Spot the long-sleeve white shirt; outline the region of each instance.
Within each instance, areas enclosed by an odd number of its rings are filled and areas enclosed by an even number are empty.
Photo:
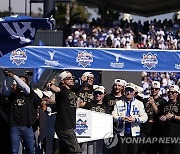
[[[22,80],[17,76],[15,75],[14,74],[13,78],[22,89],[23,91],[26,95],[30,94],[30,87]],[[7,86],[7,77],[5,77],[3,87],[3,91],[6,96],[9,96],[11,92],[11,88],[10,90]]]
[[[140,134],[140,123],[145,123],[147,121],[148,117],[145,111],[144,107],[143,102],[140,101],[136,99],[134,99],[131,103],[130,112],[130,116],[131,116],[136,119],[136,122],[132,122],[131,125],[131,132],[132,136],[139,136]],[[117,101],[114,107],[114,109],[112,113],[113,116],[115,121],[118,122],[120,121],[118,120],[126,116],[126,113],[127,103],[124,99],[122,100]],[[120,136],[124,136],[125,126],[125,122],[123,122],[123,127],[119,129],[120,132]]]

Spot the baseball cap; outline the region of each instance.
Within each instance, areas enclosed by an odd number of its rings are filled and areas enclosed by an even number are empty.
[[[153,81],[151,87],[154,88],[158,88],[159,90],[160,86],[160,82],[156,81]]]
[[[96,89],[98,86],[99,85],[93,85],[93,89]]]
[[[124,86],[128,85],[127,84],[127,81],[123,80],[121,80],[121,84]]]
[[[59,77],[61,81],[65,79],[66,77],[71,76],[73,75],[68,71],[62,71],[64,72],[60,73],[58,77]]]
[[[169,91],[175,91],[179,93],[180,93],[179,86],[175,85],[171,85],[169,89]]]
[[[52,92],[50,91],[45,91],[41,92],[47,97],[50,98],[52,96]]]
[[[92,72],[86,72],[82,74],[82,76],[86,76],[86,77],[90,76],[94,76]]]
[[[115,78],[114,83],[120,83],[121,81],[121,79],[116,79]]]
[[[137,85],[135,85],[135,90],[140,93],[143,93],[144,90],[142,89],[144,88]]]
[[[120,85],[125,86],[126,86],[127,82],[125,80],[119,79],[115,79],[114,81],[114,85],[116,83],[120,83]]]
[[[38,88],[33,90],[35,91],[34,92],[42,99],[43,95],[42,91]]]
[[[144,92],[143,88],[135,84],[134,83],[135,89],[135,90],[137,93],[137,95],[141,96],[139,97],[144,97]]]
[[[70,35],[69,37],[68,35],[68,39],[71,40],[74,38]]]
[[[104,86],[97,86],[94,91],[95,92],[102,92],[104,94],[105,93],[105,89]]]
[[[135,85],[132,83],[127,83],[125,89],[125,90],[130,89],[135,90]]]

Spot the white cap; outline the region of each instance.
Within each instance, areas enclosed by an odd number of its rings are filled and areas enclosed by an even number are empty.
[[[163,36],[164,36],[164,32],[163,31],[159,31],[159,34]]]
[[[69,37],[68,35],[68,39],[71,40],[74,38],[70,35]]]
[[[136,89],[134,84],[132,83],[127,83],[125,88],[132,88],[134,91]]]
[[[82,74],[82,76],[86,76],[86,77],[90,76],[94,76],[92,72],[86,72]]]
[[[144,89],[143,91],[143,88],[137,85],[135,85],[135,88],[137,92],[142,93],[143,93]]]
[[[144,97],[144,93],[143,95],[144,91],[143,88],[135,84],[134,83],[135,89],[135,91],[139,93],[136,94],[140,96],[140,97]]]
[[[69,76],[73,76],[72,75],[69,71],[62,71],[64,72],[60,73],[58,77],[59,77],[61,81],[67,77]]]
[[[114,83],[120,83],[121,81],[121,79],[116,79],[115,78]]]
[[[121,85],[126,86],[127,84],[128,83],[124,80],[121,80]]]
[[[179,86],[175,85],[171,85],[169,89],[169,91],[175,91],[179,93],[180,93]]]
[[[143,78],[145,75],[146,77],[148,73],[144,71],[142,73]]]
[[[35,91],[34,92],[42,99],[43,95],[42,91],[38,88],[33,90]]]
[[[52,92],[50,91],[45,91],[41,92],[47,97],[50,98],[52,96]]]
[[[96,89],[98,86],[99,85],[93,85],[93,89]]]
[[[74,33],[75,35],[79,35],[80,32],[79,31],[75,31]]]
[[[97,86],[94,91],[94,92],[99,91],[103,93],[104,95],[105,91],[105,87],[103,86]]]
[[[125,86],[126,86],[127,82],[125,80],[119,79],[115,79],[114,81],[114,85],[116,83],[120,83],[120,85]]]
[[[154,88],[160,88],[160,82],[156,81],[153,81],[151,87]]]

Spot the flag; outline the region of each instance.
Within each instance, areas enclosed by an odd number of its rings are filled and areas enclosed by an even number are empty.
[[[41,76],[45,70],[45,68],[35,68],[33,74],[33,79],[34,83],[40,82],[39,81],[41,77]]]
[[[45,29],[53,29],[55,24],[55,20],[52,18],[36,18],[28,16],[24,16],[15,15],[11,16],[0,18],[0,57],[10,52],[15,49],[30,45],[34,42],[35,38],[35,35],[38,29],[42,28]]]
[[[41,40],[39,40],[39,46],[45,46],[45,43]]]

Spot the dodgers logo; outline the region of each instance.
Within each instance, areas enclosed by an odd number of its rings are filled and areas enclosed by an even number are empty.
[[[147,67],[148,69],[155,68],[158,63],[157,56],[157,54],[154,54],[150,52],[147,54],[143,54],[143,59],[142,57],[141,63],[145,65],[143,66],[144,68]]]
[[[29,43],[31,42],[31,38],[30,40],[26,35],[28,35],[25,33],[29,33],[31,34],[27,36],[32,36],[30,37],[34,38],[36,30],[35,28],[31,26],[31,22],[23,22],[17,23],[19,22],[13,22],[12,24],[8,23],[2,23],[2,25],[11,36],[12,39],[19,39],[19,43],[22,44]]]
[[[75,132],[77,132],[80,136],[83,132],[84,134],[88,128],[87,124],[86,123],[87,121],[86,120],[84,121],[81,119],[79,119],[76,124],[76,128]]]
[[[27,59],[26,51],[19,48],[11,52],[10,59],[11,61],[12,59],[12,63],[18,65],[18,66],[22,64],[25,64],[25,62]]]
[[[52,51],[48,51],[50,58],[50,60],[45,60],[45,65],[52,66],[56,66],[60,65],[58,60],[56,61],[54,60],[54,56],[56,52],[57,51],[50,52]]]
[[[87,52],[85,49],[84,51],[80,52],[79,51],[76,59],[76,62],[78,62],[78,65],[84,67],[91,66],[91,64],[93,61],[93,56],[91,52]]]
[[[110,66],[113,68],[123,68],[124,66],[124,62],[119,62],[119,60],[121,56],[121,54],[110,53],[113,54],[115,57],[115,62],[110,62]]]
[[[133,115],[138,115],[139,113],[139,109],[138,111],[137,107],[134,106],[136,105],[132,105],[133,107],[133,111],[132,109]]]

